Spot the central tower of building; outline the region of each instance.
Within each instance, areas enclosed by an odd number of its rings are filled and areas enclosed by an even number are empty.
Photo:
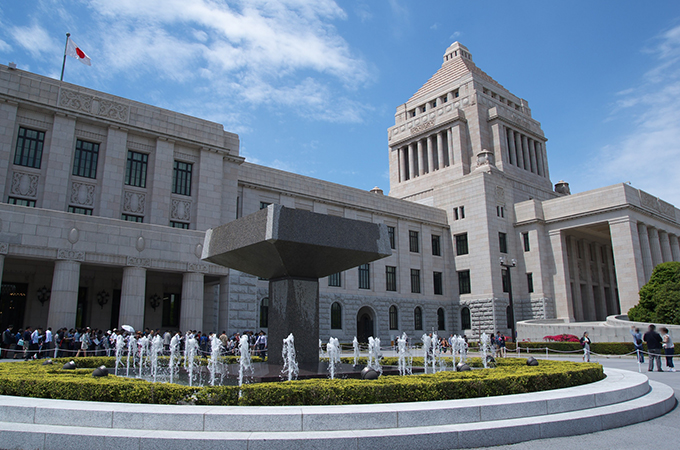
[[[397,108],[394,126],[388,129],[391,196],[443,209],[447,214],[454,259],[447,278],[461,311],[461,328],[474,331],[494,329],[508,332],[510,328],[507,272],[499,262],[517,260],[517,267],[511,270],[516,320],[555,317],[551,280],[534,279],[531,264],[540,264],[540,255],[529,253],[533,243],[536,248],[539,233],[514,233],[514,204],[533,199],[540,201],[556,197],[549,176],[545,137],[539,122],[533,119],[527,101],[514,95],[475,65],[469,49],[455,41],[445,52],[441,68],[405,103]]]

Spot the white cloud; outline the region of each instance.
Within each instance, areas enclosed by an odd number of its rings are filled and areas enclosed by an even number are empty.
[[[38,58],[45,54],[59,54],[60,50],[59,46],[44,28],[38,24],[35,23],[29,26],[17,26],[11,27],[11,34],[16,42],[22,47],[30,53],[33,57]]]
[[[449,39],[454,40],[455,40],[463,34],[459,31],[455,31],[454,33],[450,35]]]
[[[4,40],[0,39],[0,51],[3,51],[8,52],[11,50],[11,46],[6,42]]]
[[[680,158],[680,122],[678,118],[677,107],[680,103],[680,25],[659,35],[656,46],[645,50],[657,56],[658,64],[646,73],[643,81],[636,88],[627,89],[619,93],[619,98],[613,110],[613,117],[617,120],[624,120],[628,122],[630,131],[602,149],[590,163],[590,176],[596,175],[599,182],[613,183],[631,181],[633,185],[680,207],[680,185],[678,181],[678,162]]]

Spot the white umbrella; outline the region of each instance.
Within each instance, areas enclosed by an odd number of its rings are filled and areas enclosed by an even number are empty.
[[[134,334],[135,330],[132,326],[128,325],[122,325],[121,328],[126,331]]]

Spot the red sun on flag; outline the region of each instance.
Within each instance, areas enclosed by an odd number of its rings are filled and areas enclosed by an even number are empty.
[[[66,55],[70,56],[89,66],[91,65],[91,60],[89,56],[68,36],[66,51]]]

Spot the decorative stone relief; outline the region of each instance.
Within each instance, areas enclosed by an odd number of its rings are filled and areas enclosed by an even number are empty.
[[[412,128],[411,129],[411,134],[416,134],[433,127],[435,124],[435,120],[430,120]]]
[[[92,103],[94,96],[67,89],[60,89],[59,106],[69,109],[74,110],[91,113],[92,109]]]
[[[83,251],[64,249],[57,249],[57,260],[66,260],[81,261],[81,262],[85,260],[85,252]]]
[[[124,191],[124,199],[123,210],[126,212],[138,214],[144,214],[145,206],[145,194],[143,193],[128,191]]]
[[[0,242],[0,254],[8,254],[9,243]]]
[[[172,199],[171,206],[171,218],[176,220],[189,221],[191,220],[191,201],[182,200],[176,199]]]
[[[209,266],[205,264],[195,263],[189,263],[188,266],[188,272],[208,273],[209,271]]]
[[[135,246],[135,247],[138,252],[142,252],[145,248],[145,240],[143,236],[139,236],[136,241]]]
[[[98,99],[99,105],[96,114],[113,120],[124,122],[128,122],[129,106],[116,102],[102,99]]]
[[[495,195],[497,200],[501,205],[505,205],[505,195],[504,188],[500,186],[497,186],[495,190]]]
[[[659,207],[661,213],[667,216],[674,218],[675,216],[675,210],[673,205],[664,201],[660,199],[658,199],[658,203]]]
[[[74,181],[72,183],[70,203],[75,205],[88,206],[94,206],[95,189],[95,185],[79,182]]]
[[[71,244],[75,244],[79,239],[79,230],[74,227],[69,231],[68,240]]]
[[[194,253],[196,257],[200,259],[202,257],[203,245],[200,243],[196,245]]]
[[[37,191],[39,180],[39,175],[30,173],[18,172],[14,171],[12,177],[11,194],[35,198],[37,195]]]
[[[147,268],[151,266],[151,259],[149,258],[145,258],[128,256],[127,259],[127,266],[143,267]]]

